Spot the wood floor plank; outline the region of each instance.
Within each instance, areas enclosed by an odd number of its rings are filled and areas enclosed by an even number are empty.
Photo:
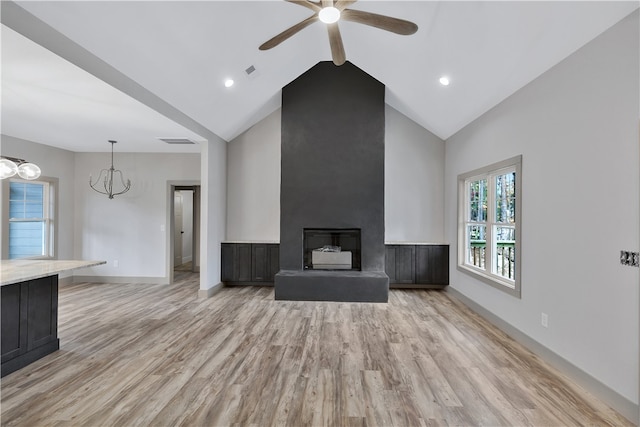
[[[225,287],[211,299],[198,298],[198,276],[185,271],[175,285],[87,283],[60,286],[59,321],[60,350],[1,379],[1,426],[10,426],[294,426],[332,426],[567,425],[632,425],[628,421],[444,292],[424,290],[391,290],[388,304],[275,301],[270,287]]]

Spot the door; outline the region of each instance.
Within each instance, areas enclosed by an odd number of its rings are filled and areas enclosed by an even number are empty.
[[[3,363],[24,353],[27,351],[27,310],[28,286],[24,284],[17,283],[0,287],[0,293],[1,315],[2,315],[0,339],[1,343],[1,362]]]
[[[448,272],[449,257],[448,246],[444,245],[418,245],[416,248],[416,261],[415,265],[416,271],[416,283],[423,284],[434,284],[447,285],[449,281]]]
[[[53,341],[57,340],[58,300],[58,275],[30,280],[26,285],[28,288],[27,319],[27,350],[30,351]]]
[[[268,254],[268,245],[264,244],[253,244],[251,249],[252,255],[252,274],[251,281],[267,281],[269,276],[268,269],[269,271]]]
[[[182,264],[182,255],[183,213],[183,199],[182,195],[180,191],[175,191],[174,194],[174,268]]]

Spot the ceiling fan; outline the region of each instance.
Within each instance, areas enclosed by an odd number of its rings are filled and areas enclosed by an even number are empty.
[[[312,16],[283,31],[260,46],[259,50],[268,50],[278,45],[313,23],[319,20],[327,25],[333,62],[338,66],[343,64],[346,60],[346,56],[338,24],[339,19],[371,26],[402,35],[410,35],[415,33],[418,27],[415,23],[408,21],[383,15],[347,8],[358,0],[321,0],[317,1],[305,0],[284,0],[307,8],[315,12]]]

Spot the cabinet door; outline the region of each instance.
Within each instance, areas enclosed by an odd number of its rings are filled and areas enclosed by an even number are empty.
[[[278,244],[268,244],[268,279],[267,281],[271,282],[275,282],[275,275],[279,272],[280,268],[279,261],[279,253],[280,253]]]
[[[46,344],[57,339],[57,321],[58,315],[57,311],[58,303],[58,275],[32,280],[27,282],[28,292],[28,311],[27,350],[29,351]]]
[[[235,244],[223,243],[221,247],[221,282],[231,282],[238,281],[239,270],[238,269],[238,265],[235,261],[236,257],[236,249]]]
[[[415,245],[387,245],[385,248],[385,271],[389,278],[389,284],[411,284],[415,283]]]
[[[411,284],[415,283],[415,245],[398,245],[396,248],[396,279],[395,283],[402,284]]]
[[[0,333],[1,361],[3,363],[20,355],[26,352],[27,346],[27,287],[19,283],[0,287],[1,319]]]
[[[236,254],[234,262],[238,265],[238,276],[237,280],[241,282],[250,282],[252,279],[252,255],[251,244],[246,244],[236,244]]]
[[[416,247],[416,283],[423,284],[436,284],[447,285],[449,281],[449,249],[448,245],[424,245]]]
[[[269,274],[268,251],[268,246],[265,244],[252,244],[252,274],[251,281],[261,282],[262,281],[268,281]]]

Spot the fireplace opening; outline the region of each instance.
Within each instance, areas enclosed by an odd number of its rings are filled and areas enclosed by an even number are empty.
[[[304,270],[342,270],[361,271],[361,233],[360,229],[335,229],[305,228],[303,231],[303,248]]]

